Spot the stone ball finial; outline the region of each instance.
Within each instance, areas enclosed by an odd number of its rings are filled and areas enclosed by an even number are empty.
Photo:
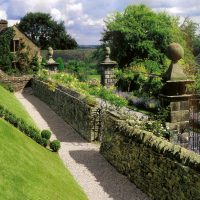
[[[184,50],[182,46],[180,44],[176,43],[172,43],[168,46],[167,51],[167,55],[169,59],[176,63],[177,62],[182,58],[183,58],[184,54]]]

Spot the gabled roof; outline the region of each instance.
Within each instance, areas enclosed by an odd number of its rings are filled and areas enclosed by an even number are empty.
[[[13,25],[12,27],[14,27],[18,29],[18,31],[19,31],[29,40],[34,44],[40,49],[40,47],[38,46],[39,45],[34,42],[36,41],[33,41],[31,37],[30,37],[20,29],[17,25]],[[4,21],[6,22],[4,23],[8,22],[5,20],[0,20],[1,21],[5,22]],[[0,31],[0,35],[1,33],[3,31]]]
[[[34,42],[36,41],[33,41],[31,37],[30,37],[20,29],[17,25],[13,25],[13,27],[17,28],[18,30],[19,31],[28,39],[39,48],[41,47],[37,46],[39,45]]]

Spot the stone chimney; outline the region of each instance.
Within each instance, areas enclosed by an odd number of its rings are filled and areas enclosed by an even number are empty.
[[[0,32],[4,29],[8,27],[8,22],[5,20],[1,19],[0,22]]]

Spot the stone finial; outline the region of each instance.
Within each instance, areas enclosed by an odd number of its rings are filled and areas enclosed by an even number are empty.
[[[183,59],[184,54],[184,50],[182,46],[180,44],[176,43],[172,43],[168,46],[167,50],[167,54],[168,58],[174,62],[174,63],[178,62],[182,57]]]
[[[184,55],[184,51],[181,45],[177,43],[172,43],[168,46],[167,50],[167,54],[168,58],[172,61],[168,69],[164,75],[163,79],[165,80],[163,81],[174,81],[183,80],[187,80],[187,78],[181,67],[178,63],[178,62]]]

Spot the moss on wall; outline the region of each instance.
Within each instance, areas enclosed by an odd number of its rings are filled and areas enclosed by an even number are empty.
[[[168,199],[171,200],[194,200],[200,199],[200,156],[177,145],[172,144],[165,140],[157,137],[150,132],[142,131],[130,126],[124,121],[112,116],[107,111],[101,147],[100,151],[103,155],[119,172],[125,175],[141,189],[153,199],[164,200]]]
[[[61,86],[57,87],[54,91],[50,89],[49,88],[48,84],[45,83],[36,79],[32,79],[32,88],[35,96],[39,97],[40,99],[46,103],[60,116],[79,133],[86,139],[89,141],[97,140],[99,135],[98,130],[99,121],[98,110],[98,106],[91,106],[81,99],[81,95],[78,95],[76,92],[72,91],[68,88],[64,88]]]

